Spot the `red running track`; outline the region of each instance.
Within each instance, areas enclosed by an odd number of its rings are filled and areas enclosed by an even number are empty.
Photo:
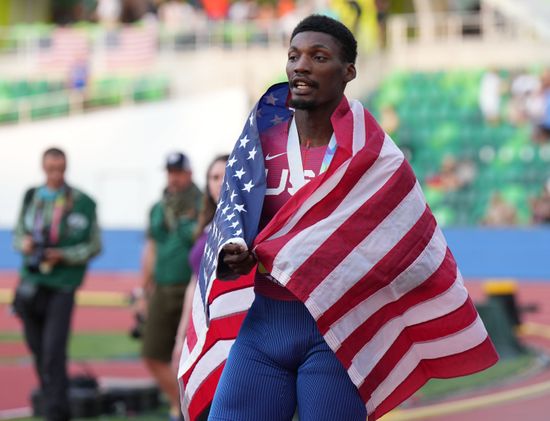
[[[0,410],[12,409],[27,406],[29,393],[37,384],[32,366],[29,362],[27,351],[22,344],[6,344],[6,347],[0,347],[0,358],[27,356],[24,363],[10,363],[0,364]],[[546,421],[550,419],[550,394],[527,398],[493,406],[452,414],[428,418],[434,421],[461,421],[465,420],[478,421]],[[72,325],[74,331],[118,331],[125,334],[133,323],[133,316],[131,308],[87,307],[76,307]],[[519,305],[536,304],[540,310],[536,313],[525,315],[524,321],[550,326],[550,282],[520,282],[517,297]],[[140,283],[139,274],[112,274],[90,273],[82,287],[82,291],[103,291],[128,293]],[[140,361],[112,361],[110,362],[90,362],[89,366],[95,374],[104,379],[108,377],[149,378],[148,373]],[[525,379],[512,380],[507,384],[476,395],[480,397],[484,393],[492,393],[517,388],[544,381],[550,381],[550,369]],[[19,332],[21,327],[17,319],[7,313],[7,308],[4,304],[0,309],[0,332]],[[481,281],[471,281],[466,283],[471,296],[476,302],[485,300]],[[12,272],[0,272],[0,289],[13,289],[16,284],[17,276]],[[550,355],[550,339],[527,337],[527,342],[544,350]],[[71,373],[79,373],[86,372],[81,363],[71,363]],[[8,391],[5,385],[10,385]]]
[[[2,390],[0,394],[0,412],[3,411],[21,408],[30,406],[29,400],[30,394],[38,385],[38,381],[33,366],[29,361],[23,363],[9,364],[0,364],[0,375]],[[92,373],[98,378],[104,380],[110,378],[150,379],[150,376],[143,364],[137,360],[136,361],[84,362],[86,363],[70,362],[69,371],[71,375]]]
[[[38,384],[29,352],[24,344],[20,342],[0,342],[0,411],[15,409],[29,406],[29,397],[31,392]],[[134,317],[132,309],[128,307],[89,307],[77,306],[75,310],[72,322],[72,331],[83,332],[120,332],[125,336],[134,322]],[[71,374],[78,374],[90,372],[104,380],[110,378],[125,378],[150,379],[150,375],[140,360],[123,361],[71,362],[69,369]],[[88,275],[80,291],[96,291],[117,292],[128,294],[141,282],[138,274],[97,274],[93,273]],[[22,328],[20,321],[8,311],[9,307],[4,304],[0,304],[0,333],[20,332]],[[17,274],[13,272],[0,272],[0,289],[5,289],[13,290],[17,283]]]
[[[128,331],[134,322],[134,315],[130,307],[86,307],[80,306],[75,309],[72,322],[73,331],[91,332],[96,331],[107,332]],[[86,278],[83,285],[79,291],[119,292],[125,294],[129,294],[136,287],[140,285],[140,279],[138,274],[130,273],[115,273],[111,274],[101,273],[90,273]],[[8,312],[8,306],[0,304],[0,332],[21,332],[21,325],[18,319]],[[17,272],[0,272],[0,289],[7,290],[13,290],[17,283]]]
[[[546,421],[550,420],[550,393],[548,390],[540,395],[526,396],[515,400],[511,400],[474,409],[415,419],[425,421]],[[516,296],[519,306],[534,304],[538,306],[538,312],[525,314],[522,318],[522,322],[535,323],[550,327],[550,282],[521,282]],[[503,385],[476,392],[460,397],[460,400],[472,398],[487,398],[501,392],[512,392],[537,384],[550,382],[550,366],[542,371],[524,378],[511,379]],[[550,356],[550,338],[546,338],[530,336],[526,336],[521,339],[527,344],[539,349]],[[466,286],[475,302],[485,300],[482,282],[467,282]],[[456,402],[456,398],[437,403],[449,403]]]

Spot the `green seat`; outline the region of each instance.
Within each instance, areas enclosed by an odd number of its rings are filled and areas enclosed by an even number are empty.
[[[70,106],[68,96],[56,96],[54,97],[39,97],[35,100],[31,100],[31,104],[30,115],[32,120],[34,120],[64,116],[68,115],[70,111]]]
[[[434,208],[432,208],[433,213],[439,225],[443,227],[448,226],[455,225],[457,218],[456,211],[450,207],[444,206],[437,206]]]
[[[444,223],[462,225],[479,223],[485,214],[492,192],[505,190],[518,208],[520,223],[528,220],[528,201],[533,189],[530,185],[541,186],[546,177],[550,177],[550,146],[545,149],[532,144],[528,127],[516,127],[504,122],[495,126],[486,124],[479,109],[478,100],[479,86],[484,69],[442,72],[395,72],[387,76],[378,90],[370,94],[369,105],[374,115],[378,115],[383,106],[392,105],[399,116],[400,126],[393,136],[401,149],[406,152],[417,176],[422,183],[429,177],[439,171],[443,157],[448,155],[473,161],[477,167],[477,175],[471,186],[460,191],[445,194],[425,186],[424,190],[429,204],[440,214]],[[523,196],[518,195],[520,190],[524,192]],[[505,103],[510,98],[504,97]]]
[[[126,86],[127,85],[123,80],[116,78],[106,78],[104,79],[98,80],[91,83],[85,102],[85,108],[91,108],[101,106],[109,106],[118,105],[122,103],[124,97]]]
[[[4,124],[17,122],[19,119],[19,114],[17,108],[17,104],[13,101],[6,99],[0,98],[0,124]]]
[[[30,94],[30,90],[28,81],[24,80],[16,80],[18,81],[13,81],[9,86],[9,94],[11,98],[20,98],[28,96]]]
[[[167,97],[169,89],[169,84],[167,80],[163,78],[146,78],[138,80],[134,83],[133,88],[133,97],[135,101],[154,101],[163,99]]]

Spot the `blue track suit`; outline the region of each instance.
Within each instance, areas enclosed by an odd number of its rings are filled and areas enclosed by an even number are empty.
[[[282,421],[291,420],[297,407],[300,421],[332,421],[336,420],[365,421],[367,415],[365,406],[344,368],[322,337],[313,319],[302,302],[274,300],[256,293],[255,299],[244,321],[237,339],[231,350],[217,389],[208,420],[219,421]]]

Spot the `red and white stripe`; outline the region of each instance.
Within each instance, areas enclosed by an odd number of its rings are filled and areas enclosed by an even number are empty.
[[[345,367],[365,402],[369,419],[375,420],[403,401],[432,377],[453,377],[483,370],[499,359],[463,284],[461,275],[430,210],[412,170],[399,149],[358,102],[341,103],[332,118],[339,148],[334,158],[338,163],[297,193],[258,237],[255,251],[267,270],[303,302],[315,319],[326,341]],[[458,366],[441,363],[450,359],[470,362]]]
[[[266,269],[304,303],[315,319],[326,341],[345,367],[364,400],[370,420],[375,420],[405,400],[432,377],[455,377],[486,369],[498,360],[496,352],[462,282],[462,278],[444,238],[426,202],[413,172],[400,151],[360,103],[344,99],[333,115],[332,122],[339,147],[328,170],[300,189],[285,205],[256,239],[255,252]],[[193,321],[196,334],[195,346],[185,350],[180,365],[184,407],[188,408],[192,419],[210,402],[230,347],[253,296],[250,279],[239,288],[228,283],[215,284],[209,296],[211,315],[216,314],[208,327],[209,334],[197,333],[206,327],[200,296],[196,297]],[[224,302],[247,297],[237,309],[226,304],[212,306],[225,295]]]
[[[209,313],[210,321],[207,325],[206,317],[199,288],[195,290],[192,312],[180,360],[178,377],[180,386],[180,394],[182,405],[182,410],[186,419],[195,419],[210,403],[231,347],[234,342],[247,311],[250,307],[254,297],[253,285],[254,279],[252,270],[251,275],[229,282],[214,280],[209,295]]]
[[[56,28],[51,37],[51,45],[47,48],[40,50],[37,58],[38,64],[41,68],[63,72],[69,71],[74,65],[80,61],[87,62],[90,51],[89,44],[85,31],[69,28]]]
[[[132,27],[128,26],[120,29],[118,33],[118,43],[114,46],[110,46],[106,51],[106,65],[110,70],[143,68],[153,64],[158,54],[158,37],[157,30],[153,27]]]

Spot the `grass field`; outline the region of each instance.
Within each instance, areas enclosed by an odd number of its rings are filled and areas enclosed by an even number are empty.
[[[69,355],[71,360],[99,360],[130,359],[139,358],[139,353],[141,344],[139,340],[131,338],[128,333],[114,333],[110,332],[106,333],[95,333],[72,333],[69,345]],[[13,342],[20,342],[24,340],[20,333],[11,333],[0,332],[0,343]]]
[[[92,420],[103,421],[124,421],[128,420],[143,421],[167,421],[168,419],[167,412],[168,414],[168,408],[162,408],[157,411],[141,415],[127,416],[129,415],[111,416],[106,416],[108,415],[92,418],[76,418],[71,421],[88,421]],[[19,418],[18,421],[43,421],[43,418],[33,417],[28,418]]]
[[[482,372],[468,376],[449,379],[432,379],[421,389],[416,394],[419,399],[428,401],[437,400],[453,394],[462,393],[481,388],[515,377],[528,372],[535,367],[538,362],[538,357],[534,354],[530,353],[516,358],[504,359],[500,360],[496,365]]]

